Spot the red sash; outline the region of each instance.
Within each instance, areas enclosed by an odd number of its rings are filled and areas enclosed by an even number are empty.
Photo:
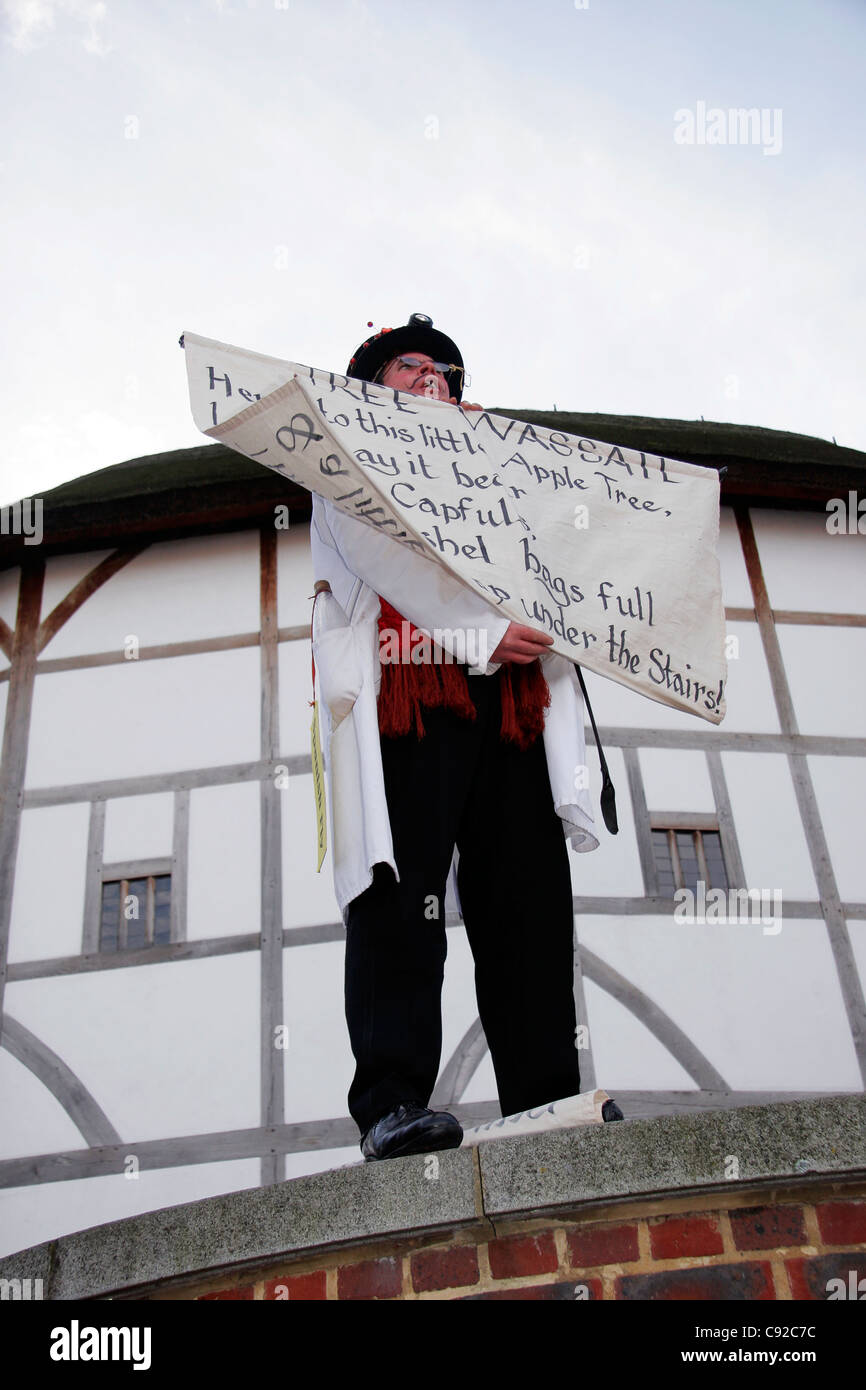
[[[469,693],[467,676],[464,669],[454,660],[430,660],[429,654],[440,654],[439,649],[380,595],[379,633],[396,631],[401,658],[406,653],[406,660],[381,662],[381,685],[378,702],[379,733],[391,737],[407,735],[413,727],[419,738],[425,736],[421,708],[446,708],[469,720],[476,719],[476,710]],[[550,692],[539,661],[528,663],[506,662],[500,668],[502,716],[500,738],[514,742],[522,752],[530,747],[544,728],[544,712],[550,705]],[[421,661],[411,661],[411,650],[420,640],[429,658]],[[405,639],[408,635],[408,653]]]

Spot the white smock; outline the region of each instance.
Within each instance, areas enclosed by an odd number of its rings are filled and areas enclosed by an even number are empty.
[[[415,626],[431,634],[440,628],[443,647],[461,660],[468,650],[450,639],[450,633],[478,632],[477,652],[494,652],[511,621],[479,594],[440,565],[313,494],[311,546],[314,580],[328,580],[331,592],[321,592],[315,602],[312,639],[323,755],[325,762],[329,837],[335,892],[345,922],[347,905],[371,884],[375,863],[389,863],[398,879],[386,799],[378,722],[377,698],[380,685],[379,636],[380,595]],[[584,703],[572,661],[550,652],[541,658],[552,701],[545,713],[543,737],[554,804],[572,848],[581,853],[598,847],[586,774]],[[446,906],[459,904],[453,862]],[[418,834],[425,834],[423,794],[419,788]],[[500,667],[488,662],[472,679],[494,674]],[[500,816],[503,807],[491,804],[489,815]]]

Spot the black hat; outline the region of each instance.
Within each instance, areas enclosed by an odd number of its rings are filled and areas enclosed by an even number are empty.
[[[462,396],[464,371],[462,357],[455,343],[443,333],[433,329],[432,320],[428,315],[416,313],[411,315],[406,325],[394,329],[384,328],[361,344],[351,359],[346,370],[348,376],[372,382],[383,367],[395,357],[405,352],[424,352],[434,360],[445,362],[456,369],[446,374],[449,392],[459,402]]]

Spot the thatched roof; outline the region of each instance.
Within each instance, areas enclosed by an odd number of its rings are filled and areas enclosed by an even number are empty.
[[[185,535],[232,530],[272,521],[274,506],[283,502],[301,519],[310,513],[310,494],[271,471],[218,443],[140,457],[76,478],[43,494],[43,554],[111,546],[135,536],[155,540]],[[866,454],[831,442],[777,430],[707,421],[668,420],[646,417],[494,408],[496,413],[559,431],[728,471],[722,481],[722,501],[742,501],[754,505],[823,508],[831,496],[847,497],[848,490],[866,491]],[[0,568],[19,563],[34,547],[25,547],[21,537],[5,536]]]

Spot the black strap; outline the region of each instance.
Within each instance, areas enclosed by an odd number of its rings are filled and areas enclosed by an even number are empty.
[[[606,762],[581,668],[575,663],[579,681],[589,715],[599,757],[602,779],[602,787],[600,802],[603,819],[607,829],[612,835],[619,833],[616,812],[615,791]]]

